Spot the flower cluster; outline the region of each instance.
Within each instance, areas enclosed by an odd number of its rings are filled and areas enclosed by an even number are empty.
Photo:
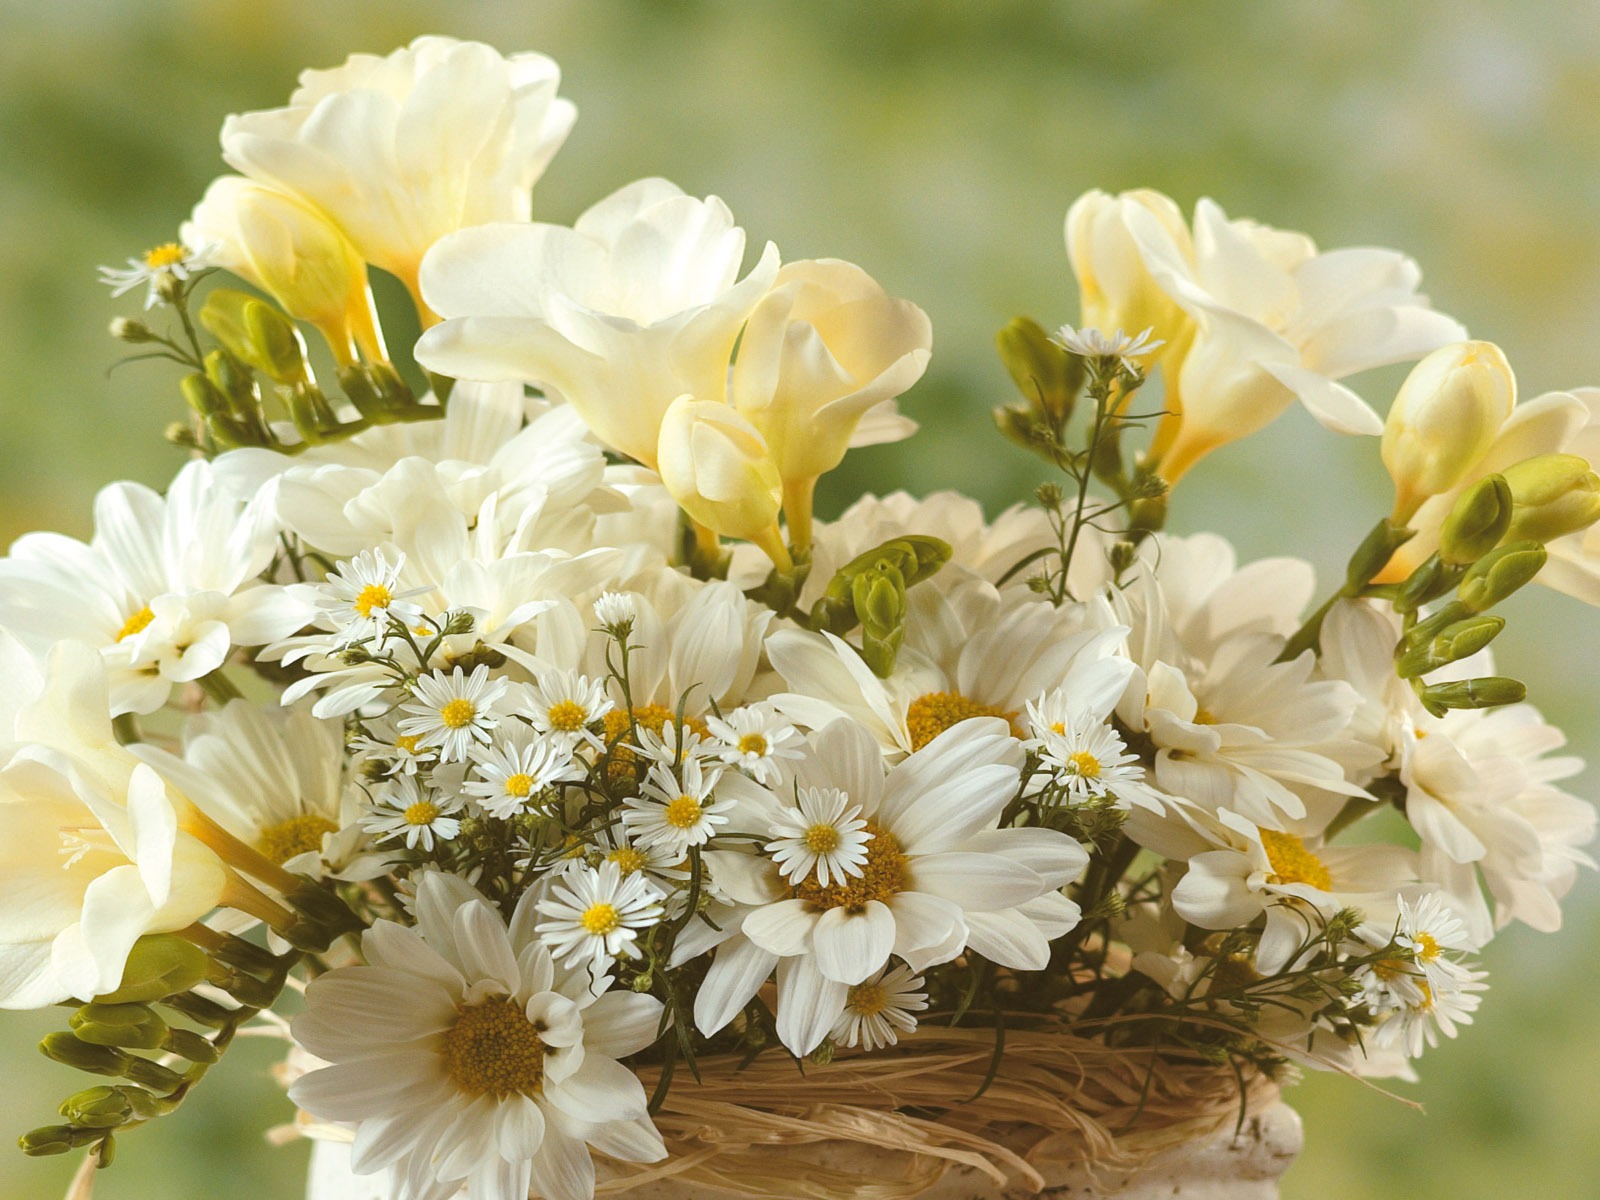
[[[81,1006],[48,1054],[127,1083],[77,1093],[26,1148],[109,1152],[112,1133],[175,1108],[234,1036],[300,970],[313,977],[291,1035],[312,1065],[290,1089],[319,1132],[348,1131],[358,1173],[388,1172],[399,1200],[592,1197],[595,1153],[626,1163],[666,1157],[645,1090],[681,1086],[699,1058],[914,1052],[919,1025],[1127,1016],[1120,1035],[1157,1051],[1208,1051],[1269,1072],[1286,1059],[1391,1075],[1472,1016],[1484,984],[1470,957],[1511,920],[1553,931],[1595,826],[1594,810],[1556,785],[1580,766],[1487,655],[1504,599],[1535,577],[1595,601],[1600,481],[1588,466],[1597,393],[1553,393],[1519,406],[1504,356],[1428,306],[1413,262],[1390,250],[1318,250],[1307,238],[1145,193],[1085,195],[1067,213],[1067,251],[1084,293],[1079,327],[1013,322],[1000,345],[1022,397],[996,420],[1058,475],[994,523],[957,494],[865,496],[832,522],[813,513],[814,486],[854,446],[908,435],[896,405],[930,357],[928,318],[840,260],[782,261],[770,243],[741,278],[746,238],[723,203],[647,178],[600,200],[569,228],[531,221],[530,191],[574,121],[549,59],[430,37],[305,76],[285,108],[229,118],[222,135],[229,175],[205,192],[181,238],[107,279],[183,319],[172,337],[138,321],[116,331],[186,365],[187,461],[164,496],[129,483],[102,492],[91,541],[30,534],[0,562],[0,794],[0,1007]],[[1176,486],[1214,449],[1263,427],[1297,399],[1331,429],[1381,437],[1397,496],[1320,608],[1308,564],[1288,557],[1241,565],[1222,537],[1162,532]],[[422,323],[415,379],[393,366],[366,280],[372,266],[403,280]],[[1339,379],[1375,364],[1420,359],[1384,422]],[[299,325],[327,342],[339,394],[317,382]],[[1135,394],[1157,373],[1165,398],[1147,418]]]

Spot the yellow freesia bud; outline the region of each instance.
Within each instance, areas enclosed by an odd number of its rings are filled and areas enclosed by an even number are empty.
[[[667,490],[691,519],[721,535],[746,539],[760,546],[781,570],[791,570],[793,565],[782,540],[777,521],[783,498],[783,480],[760,433],[727,403],[702,401],[685,394],[672,403],[663,417],[657,451],[658,469]]]
[[[1407,523],[1424,501],[1457,485],[1484,456],[1513,409],[1516,392],[1514,375],[1501,349],[1490,342],[1468,341],[1440,347],[1421,360],[1402,385],[1387,418],[1381,442],[1381,457],[1395,484],[1396,498],[1393,521]]]
[[[1176,246],[1188,248],[1192,238],[1177,203],[1160,192],[1143,188],[1113,196],[1097,189],[1085,193],[1069,208],[1065,223],[1066,248],[1071,266],[1079,281],[1081,306],[1080,327],[1133,332],[1153,327],[1155,337],[1172,342],[1191,322],[1168,293],[1152,277],[1125,220],[1131,206],[1147,210],[1166,229]]]
[[[1503,475],[1512,493],[1513,513],[1507,540],[1529,539],[1543,543],[1587,528],[1600,519],[1600,479],[1585,458],[1568,454],[1546,454],[1529,458],[1506,469]]]
[[[370,359],[382,361],[387,358],[378,329],[365,264],[347,238],[326,217],[296,196],[233,175],[214,180],[181,232],[186,243],[212,261],[271,295],[286,312],[315,326],[323,334],[341,368],[355,363],[357,348]]]

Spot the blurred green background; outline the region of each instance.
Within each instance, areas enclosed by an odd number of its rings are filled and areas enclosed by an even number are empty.
[[[93,489],[119,476],[161,484],[179,462],[159,432],[179,411],[172,378],[154,363],[106,374],[118,351],[104,324],[138,303],[112,302],[93,271],[169,238],[220,165],[214,137],[226,112],[282,104],[302,66],[333,66],[354,50],[383,52],[425,31],[449,33],[556,56],[581,114],[574,135],[535,194],[536,216],[564,222],[620,183],[651,173],[724,197],[757,243],[770,237],[788,257],[849,258],[930,311],[937,334],[934,365],[905,405],[927,428],[907,446],[859,453],[829,486],[825,507],[858,489],[962,487],[996,508],[1025,496],[1037,476],[1030,461],[990,437],[987,409],[1007,396],[991,351],[993,330],[1020,311],[1053,326],[1077,316],[1059,231],[1066,206],[1081,190],[1146,185],[1312,234],[1325,246],[1368,242],[1402,247],[1421,261],[1434,302],[1506,348],[1528,394],[1600,380],[1600,23],[1582,2],[1139,3],[577,0],[525,3],[425,0],[0,0],[0,535],[47,527],[87,535]],[[1494,985],[1477,1026],[1422,1061],[1424,1117],[1345,1079],[1312,1078],[1291,1096],[1308,1121],[1308,1149],[1285,1183],[1286,1198],[1591,1197],[1600,1174],[1600,1102],[1589,1076],[1599,1058],[1600,886],[1584,877],[1560,938],[1509,930],[1487,954]],[[1174,527],[1224,529],[1248,555],[1298,551],[1329,577],[1388,500],[1373,443],[1337,440],[1294,411],[1261,437],[1218,454],[1179,491]],[[100,1200],[221,1196],[296,1197],[306,1151],[266,1147],[260,1132],[290,1113],[268,1076],[272,1047],[245,1045],[180,1117],[125,1139],[117,1168],[99,1180]],[[1589,757],[1600,757],[1600,618],[1575,603],[1545,595],[1519,601],[1501,653]],[[81,1084],[32,1052],[49,1019],[10,1013],[0,1025],[0,1128],[15,1132],[47,1121],[58,1097]],[[61,1194],[75,1164],[0,1151],[0,1196],[29,1200]],[[1384,371],[1356,383],[1382,409],[1399,376]]]

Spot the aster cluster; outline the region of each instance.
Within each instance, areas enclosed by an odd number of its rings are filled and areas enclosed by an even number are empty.
[[[959,494],[864,496],[831,522],[813,512],[816,483],[855,447],[911,434],[896,405],[930,359],[927,316],[839,259],[783,261],[770,243],[743,275],[745,236],[723,203],[651,178],[622,187],[567,227],[531,221],[530,192],[575,118],[550,59],[430,37],[305,75],[285,108],[230,117],[221,135],[227,164],[175,242],[106,275],[119,291],[146,283],[152,314],[113,331],[184,366],[186,462],[164,495],[127,482],[101,492],[90,541],[33,533],[0,560],[0,875],[0,1007],[73,1006],[72,1028],[45,1039],[52,1058],[123,1082],[75,1093],[24,1148],[109,1157],[115,1134],[177,1108],[238,1032],[304,977],[290,1097],[401,1200],[592,1197],[596,1163],[662,1160],[653,1107],[709,1058],[914,1053],[919,1025],[1011,1023],[1054,1018],[1115,1041],[1275,1070],[1286,1061],[1391,1075],[1472,1017],[1485,983],[1471,958],[1510,921],[1553,931],[1596,824],[1592,807],[1556,786],[1581,766],[1488,655],[1503,601],[1533,579],[1600,603],[1600,479],[1590,470],[1600,392],[1551,393],[1520,405],[1503,355],[1427,305],[1414,262],[1387,249],[1318,250],[1309,239],[1147,192],[1084,195],[1066,215],[1066,247],[1083,295],[1078,327],[1013,321],[999,341],[1020,401],[995,413],[1001,431],[1049,466],[1035,503],[990,520]],[[1302,560],[1239,561],[1223,537],[1164,532],[1176,487],[1211,451],[1260,429],[1298,400],[1333,431],[1377,436],[1397,494],[1323,604]],[[396,367],[366,280],[374,266],[405,283],[424,332]],[[1338,379],[1378,364],[1419,360],[1384,420]],[[319,384],[301,328],[319,333],[338,392]]]

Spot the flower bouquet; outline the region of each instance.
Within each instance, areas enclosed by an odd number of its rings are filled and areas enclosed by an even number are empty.
[[[227,165],[173,242],[104,274],[119,292],[143,288],[147,312],[112,325],[134,356],[176,363],[188,417],[168,431],[187,459],[164,495],[127,482],[101,492],[91,541],[33,533],[1,559],[0,1007],[70,1009],[43,1052],[108,1082],[72,1093],[21,1145],[34,1155],[87,1150],[79,1197],[125,1132],[183,1107],[239,1034],[282,1036],[295,1131],[320,1140],[318,1195],[406,1200],[585,1200],[594,1195],[817,1197],[1028,1194],[1084,1169],[1107,1179],[1176,1145],[1231,1135],[1300,1067],[1403,1077],[1424,1049],[1471,1020],[1486,983],[1471,957],[1508,921],[1553,931],[1595,826],[1594,810],[1556,785],[1580,766],[1489,654],[1505,601],[1533,579],[1600,603],[1598,392],[1550,393],[1520,405],[1505,357],[1427,305],[1413,261],[1384,249],[1318,250],[1308,238],[1144,192],[1083,195],[1066,214],[1066,248],[1083,295],[1077,327],[1013,321],[998,339],[1018,399],[997,410],[996,465],[1042,459],[1035,502],[989,521],[959,494],[864,496],[832,522],[814,516],[815,486],[851,449],[913,432],[897,405],[929,362],[929,320],[850,262],[756,257],[724,204],[645,178],[597,202],[570,228],[531,221],[530,192],[575,118],[549,58],[426,37],[399,51],[305,74],[286,107],[228,118],[221,135]],[[1216,448],[1259,430],[1298,401],[1332,431],[1376,437],[1396,495],[1323,600],[1302,560],[1240,564],[1222,537],[1162,532],[1179,483]],[[368,286],[371,267],[403,282],[423,332],[396,364]],[[1376,365],[1415,361],[1384,420],[1338,379]]]

